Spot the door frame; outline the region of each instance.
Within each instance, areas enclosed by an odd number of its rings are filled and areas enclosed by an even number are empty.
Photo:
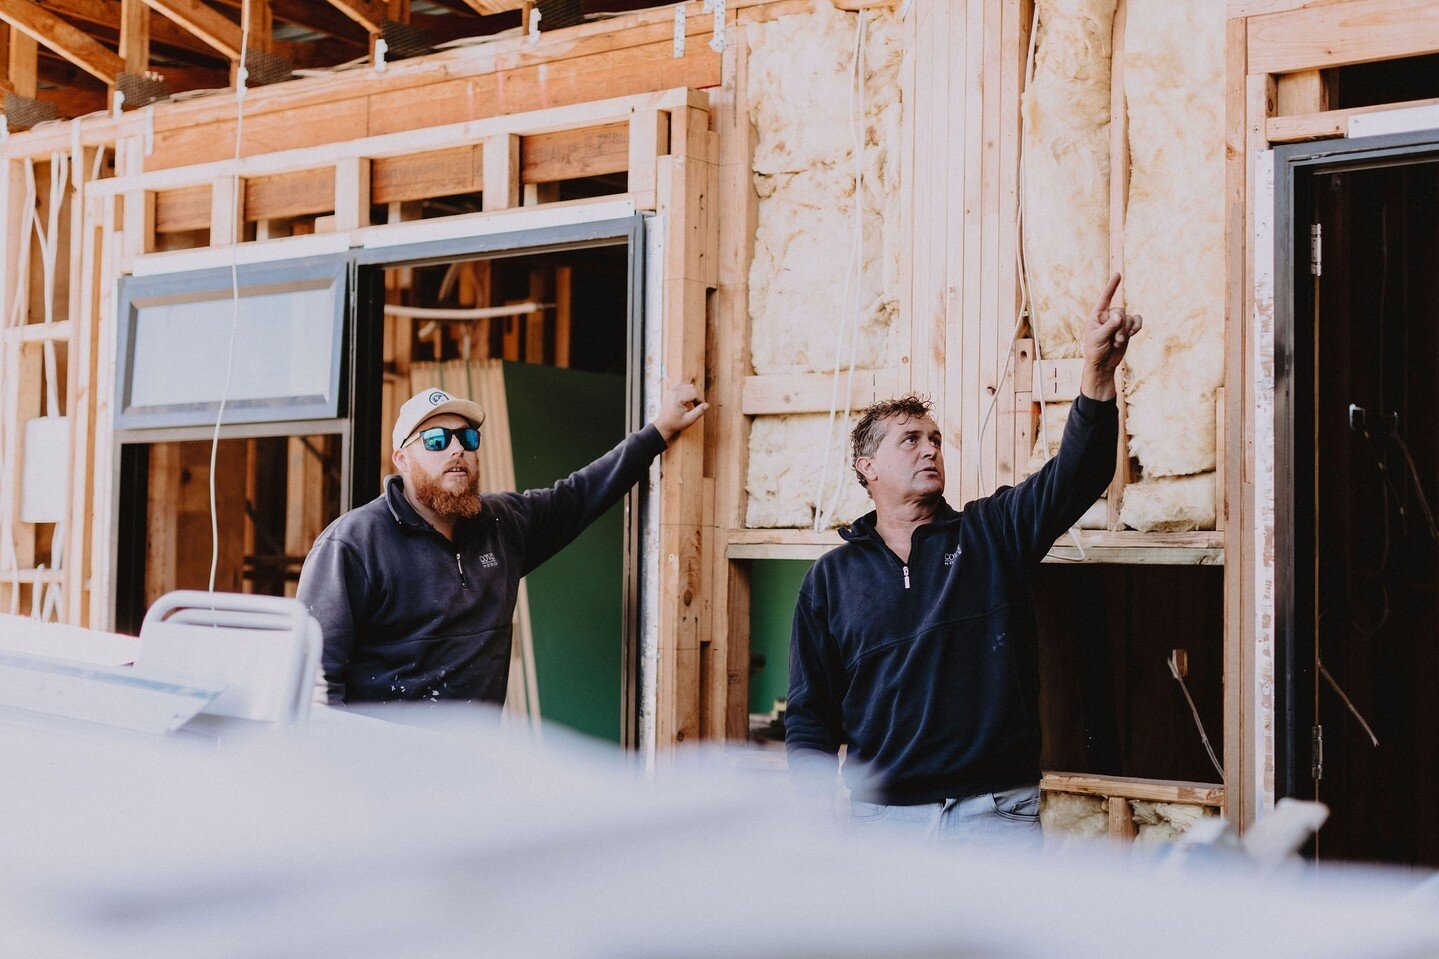
[[[339,402],[336,418],[223,423],[219,439],[332,433],[341,437],[341,513],[370,500],[378,489],[379,434],[356,428],[358,423],[379,422],[383,374],[382,345],[383,275],[388,268],[554,252],[590,247],[626,245],[628,252],[626,326],[626,429],[631,432],[643,426],[646,372],[644,367],[646,216],[636,212],[607,219],[553,224],[357,248],[320,258],[282,258],[239,266],[239,277],[251,283],[306,261],[344,264],[345,317],[341,325]],[[135,486],[147,474],[147,450],[152,443],[212,438],[215,427],[190,425],[115,429],[113,447],[110,537],[117,547],[111,554],[111,623],[124,616],[138,626],[138,611],[132,608],[137,582],[142,591],[146,495]],[[622,676],[620,729],[623,747],[634,748],[639,744],[641,665],[641,517],[636,489],[626,494],[622,570]],[[214,268],[119,278],[115,320],[123,326],[130,307],[129,285],[156,286],[162,274],[168,287],[188,288],[216,272]]]
[[[1275,798],[1304,798],[1312,791],[1312,732],[1315,722],[1312,689],[1316,673],[1312,649],[1298,633],[1301,600],[1296,591],[1298,518],[1293,507],[1297,450],[1294,415],[1296,317],[1312,314],[1312,285],[1300,282],[1299,269],[1309,261],[1308,214],[1313,179],[1319,175],[1439,161],[1439,129],[1364,138],[1325,140],[1274,147],[1274,552],[1275,677],[1274,700]]]

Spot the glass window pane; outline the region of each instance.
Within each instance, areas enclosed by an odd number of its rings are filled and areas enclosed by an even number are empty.
[[[217,404],[225,392],[231,325],[235,321],[233,367],[229,376],[228,402],[287,400],[332,401],[332,379],[336,334],[336,286],[329,278],[243,290],[238,303],[238,318],[230,297],[209,292],[200,296],[154,298],[136,301],[133,366],[129,392],[129,412],[139,412],[145,407]]]

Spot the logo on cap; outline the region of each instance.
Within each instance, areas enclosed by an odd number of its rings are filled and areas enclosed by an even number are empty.
[[[442,391],[437,390],[430,393],[428,397],[429,403],[433,406],[438,405],[451,399],[452,398]]]

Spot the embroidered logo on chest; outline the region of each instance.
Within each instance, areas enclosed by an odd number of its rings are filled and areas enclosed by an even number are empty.
[[[486,553],[479,557],[480,564],[484,568],[497,568],[499,564],[497,559],[494,553]]]
[[[957,547],[952,553],[948,553],[944,555],[944,565],[951,566],[958,560],[961,554],[961,548]]]

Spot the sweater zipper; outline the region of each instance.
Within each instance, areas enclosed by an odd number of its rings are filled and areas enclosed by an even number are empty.
[[[455,558],[457,569],[462,587],[467,588],[467,583],[461,560],[461,555],[457,552]]]
[[[907,564],[902,564],[902,568],[904,587],[905,591],[910,589],[910,583],[909,570]]]

